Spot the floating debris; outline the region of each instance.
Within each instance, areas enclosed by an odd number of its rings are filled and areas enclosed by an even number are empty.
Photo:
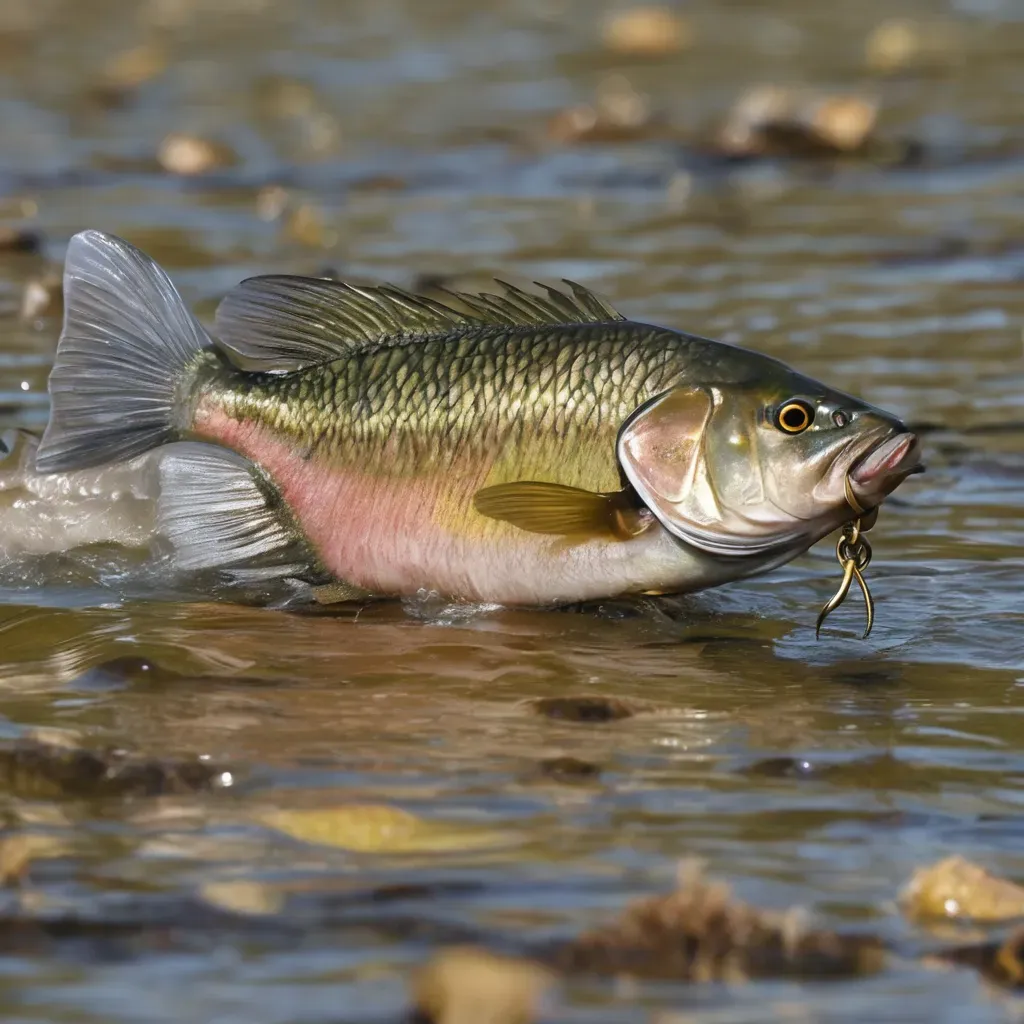
[[[22,321],[31,323],[46,317],[60,316],[63,312],[63,302],[62,279],[58,273],[51,273],[37,278],[33,278],[26,282],[23,290],[20,311]]]
[[[575,105],[558,112],[547,123],[547,137],[552,141],[563,144],[591,142],[613,142],[634,139],[647,133],[653,124],[653,115],[648,97],[637,91],[625,76],[617,74],[605,78],[597,89],[593,103]]]
[[[991,874],[981,867],[959,856],[952,856],[915,872],[902,895],[902,902],[907,913],[913,916],[927,918],[964,919],[976,922],[993,922],[1024,918],[1024,887]]]
[[[162,169],[172,174],[183,176],[195,176],[232,166],[238,161],[233,151],[226,145],[197,136],[184,133],[173,133],[166,136],[159,146],[157,159]]]
[[[0,745],[0,788],[14,795],[31,799],[98,799],[161,796],[224,788],[233,784],[232,774],[206,761],[190,760],[165,761],[136,757],[123,750],[96,751],[28,740],[19,740]]]
[[[651,5],[614,12],[605,19],[602,28],[602,42],[606,49],[622,55],[651,57],[677,53],[690,47],[695,39],[691,25],[678,14],[667,7]]]
[[[363,853],[405,853],[438,852],[485,848],[501,843],[505,837],[496,832],[423,819],[399,808],[382,804],[362,804],[353,803],[312,810],[274,810],[258,815],[258,821],[303,842]]]
[[[537,1018],[544,992],[553,982],[553,975],[536,963],[499,955],[472,947],[457,947],[440,951],[412,980],[411,995],[414,1007],[413,1024],[529,1024]]]
[[[554,697],[530,698],[520,702],[520,706],[528,709],[543,717],[561,721],[599,723],[622,720],[638,714],[655,710],[657,706],[649,702],[611,696],[585,694]]]
[[[719,150],[730,157],[745,158],[774,155],[817,156],[855,153],[864,148],[869,141],[877,121],[879,106],[875,99],[861,94],[826,94],[772,85],[760,85],[743,94],[731,110],[717,135],[716,144]]]
[[[756,977],[833,978],[861,976],[881,970],[885,956],[883,944],[875,936],[845,935],[809,927],[803,913],[795,909],[782,914],[751,907],[734,899],[727,885],[708,883],[699,867],[684,864],[675,893],[640,901],[626,908],[617,922],[588,932],[558,947],[550,960],[562,972],[651,979],[698,981],[741,981]]]

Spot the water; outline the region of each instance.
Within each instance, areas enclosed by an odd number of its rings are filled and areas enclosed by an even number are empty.
[[[234,0],[11,0],[0,13],[0,215],[46,235],[41,254],[0,253],[0,427],[41,428],[58,318],[18,319],[23,284],[60,260],[67,236],[88,225],[128,236],[162,262],[202,316],[241,277],[274,270],[410,282],[425,273],[577,277],[634,316],[745,344],[893,410],[925,431],[928,473],[904,484],[872,534],[878,622],[869,641],[856,640],[853,603],[832,620],[849,634],[814,642],[813,617],[838,580],[829,542],[772,576],[659,606],[539,613],[380,606],[354,614],[308,614],[123,591],[134,558],[107,543],[64,558],[7,558],[0,610],[3,743],[38,734],[95,750],[122,748],[137,774],[87,781],[4,769],[3,821],[52,845],[4,895],[0,1003],[9,1021],[385,1022],[401,1018],[408,972],[440,944],[477,937],[514,944],[565,936],[614,916],[629,899],[671,887],[679,860],[698,855],[745,899],[764,907],[808,906],[826,926],[877,932],[901,953],[881,975],[843,983],[617,987],[598,981],[570,980],[548,1009],[547,1021],[1006,1020],[1020,1009],[967,970],[934,972],[915,958],[950,937],[904,921],[893,901],[915,867],[955,852],[1020,879],[1024,767],[1019,721],[1024,673],[1024,360],[1024,144],[1018,114],[1024,87],[1024,13],[1018,3],[902,3],[898,13],[953,25],[947,48],[926,66],[878,79],[864,69],[864,40],[892,5],[693,1],[685,10],[699,42],[682,55],[628,60],[601,49],[599,5],[535,0],[491,4]],[[889,149],[918,139],[922,158],[720,164],[695,145],[745,86],[764,81],[874,90],[883,104],[879,135]],[[389,852],[350,835],[334,847],[305,843],[272,826],[280,810],[385,803],[434,823],[433,839]],[[557,145],[545,139],[546,120],[618,73],[648,97],[667,125],[625,142]],[[194,132],[229,144],[238,161],[197,180],[162,174],[152,156],[168,131]],[[143,44],[167,68],[113,102],[96,88],[114,55]],[[537,698],[611,696],[640,710],[619,720],[571,720]]]

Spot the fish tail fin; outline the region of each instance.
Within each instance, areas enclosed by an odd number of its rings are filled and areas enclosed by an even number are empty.
[[[64,322],[49,383],[52,411],[36,456],[36,470],[43,473],[82,469],[135,456],[175,439],[179,434],[177,421],[189,371],[200,351],[213,345],[207,333],[187,308],[166,273],[146,255],[123,240],[92,229],[75,235],[69,243],[64,274]]]

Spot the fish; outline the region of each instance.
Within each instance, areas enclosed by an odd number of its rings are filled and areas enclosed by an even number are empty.
[[[213,572],[231,579],[304,581],[336,601],[438,595],[456,602],[509,606],[545,606],[640,594],[680,594],[764,573],[788,562],[883,499],[919,466],[919,439],[894,415],[827,386],[764,354],[664,327],[630,321],[590,290],[571,281],[530,291],[496,281],[494,292],[418,295],[388,284],[364,288],[338,280],[271,275],[245,279],[222,299],[209,332],[190,311],[166,273],[140,250],[116,236],[87,229],[69,242],[64,273],[65,317],[49,382],[50,417],[36,454],[37,473],[64,473],[129,460],[163,448],[156,519],[182,572]]]

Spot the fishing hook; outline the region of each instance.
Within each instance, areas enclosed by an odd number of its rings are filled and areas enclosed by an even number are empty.
[[[861,639],[866,639],[871,631],[874,619],[874,601],[863,574],[870,563],[872,555],[871,545],[863,535],[873,525],[878,511],[864,509],[853,494],[848,477],[845,482],[845,493],[847,502],[856,514],[856,518],[844,526],[842,535],[836,544],[836,556],[843,571],[842,581],[835,594],[823,607],[819,614],[816,625],[816,638],[820,640],[820,631],[827,617],[845,601],[855,579],[858,584],[864,598],[866,617],[866,627]],[[862,520],[867,520],[866,525],[862,525]]]

